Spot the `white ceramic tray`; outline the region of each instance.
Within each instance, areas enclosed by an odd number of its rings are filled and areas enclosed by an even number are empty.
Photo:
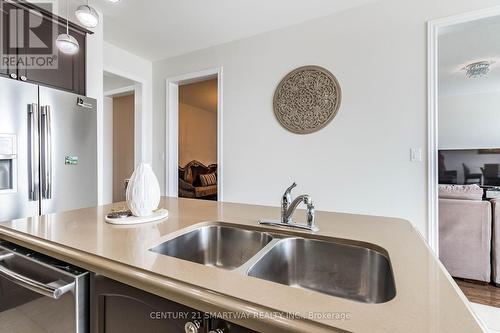
[[[151,215],[143,217],[139,217],[133,216],[121,218],[108,218],[107,215],[105,219],[107,223],[117,225],[126,225],[139,224],[157,221],[168,217],[169,212],[165,209],[158,209]]]

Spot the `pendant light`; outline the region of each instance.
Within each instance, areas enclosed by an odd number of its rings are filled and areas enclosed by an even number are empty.
[[[79,49],[79,44],[77,40],[72,36],[69,33],[69,0],[67,0],[67,10],[66,17],[67,15],[66,30],[66,34],[61,34],[57,37],[56,41],[56,45],[59,50],[64,54],[73,55],[77,53]]]
[[[75,12],[75,14],[78,19],[82,25],[88,28],[95,28],[99,23],[99,16],[97,12],[94,8],[89,5],[89,1],[87,0],[87,4],[83,5],[80,5]]]

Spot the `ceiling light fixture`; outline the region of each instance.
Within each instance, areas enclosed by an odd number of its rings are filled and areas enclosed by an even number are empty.
[[[122,0],[108,0],[109,2],[116,3],[120,2]]]
[[[66,17],[67,15],[66,24],[66,32],[65,34],[61,34],[57,37],[56,41],[56,45],[59,50],[63,53],[65,54],[72,55],[76,54],[79,50],[79,44],[77,40],[72,36],[69,33],[69,0],[67,0],[67,10]]]
[[[87,0],[87,4],[81,5],[76,9],[75,14],[78,19],[82,25],[88,28],[95,28],[99,23],[99,16],[97,12],[94,8],[89,5],[89,1]]]
[[[462,68],[463,72],[464,70],[467,78],[474,78],[472,79],[485,77],[489,73],[491,68],[489,67],[494,63],[490,61],[480,61],[469,64]]]

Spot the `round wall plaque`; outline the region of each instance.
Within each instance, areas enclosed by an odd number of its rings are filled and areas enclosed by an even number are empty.
[[[275,92],[273,104],[275,116],[282,126],[292,132],[299,134],[308,134],[319,130],[326,126],[336,115],[339,109],[341,102],[341,89],[337,80],[333,74],[324,68],[317,66],[304,66],[294,70],[284,77],[278,86]]]

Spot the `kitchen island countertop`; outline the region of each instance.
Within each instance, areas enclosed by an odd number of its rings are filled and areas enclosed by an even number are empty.
[[[168,198],[162,198],[160,206],[169,210],[169,217],[163,221],[131,226],[116,226],[105,223],[104,216],[114,207],[124,206],[123,203],[16,220],[0,223],[0,238],[7,240],[71,263],[97,273],[202,311],[211,312],[229,311],[242,314],[233,318],[234,322],[261,332],[363,332],[468,333],[483,332],[481,325],[464,296],[419,234],[409,222],[400,219],[324,212],[317,212],[316,221],[320,230],[316,232],[288,230],[286,232],[299,236],[324,239],[330,237],[367,242],[384,248],[390,256],[396,287],[396,297],[386,303],[366,304],[302,289],[294,288],[246,276],[236,272],[205,266],[152,252],[150,248],[182,229],[212,222],[233,223],[260,229],[270,229],[279,233],[284,229],[257,226],[260,218],[279,217],[280,209],[274,207]]]

